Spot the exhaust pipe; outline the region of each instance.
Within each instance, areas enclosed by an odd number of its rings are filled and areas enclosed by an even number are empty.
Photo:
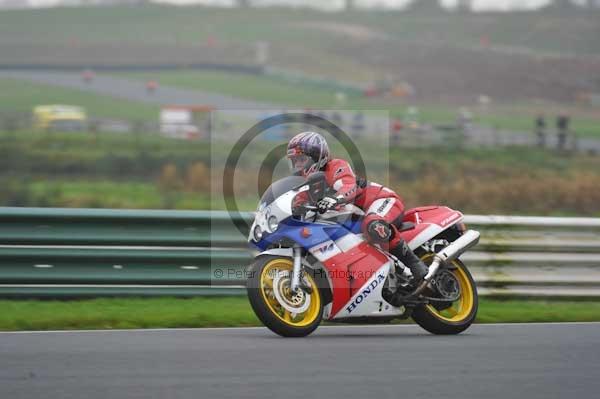
[[[455,259],[478,243],[480,238],[480,232],[473,230],[468,230],[458,239],[443,249],[434,256],[434,260],[429,267],[429,271],[424,278],[426,284],[437,272],[442,262],[451,261]]]
[[[474,246],[479,242],[480,236],[480,232],[473,230],[468,230],[458,239],[436,254],[441,257],[443,261],[451,261],[455,259],[463,253]]]

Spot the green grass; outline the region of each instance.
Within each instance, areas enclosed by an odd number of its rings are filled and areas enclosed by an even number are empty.
[[[483,323],[520,322],[581,322],[600,321],[600,302],[596,301],[572,301],[574,302],[565,301],[509,300],[503,301],[487,299],[481,299],[477,318],[477,322]]]
[[[172,86],[210,91],[247,99],[271,103],[277,106],[292,106],[330,109],[335,106],[335,90],[286,82],[282,79],[267,77],[215,71],[196,71],[184,70],[175,72],[139,73],[123,73],[122,76],[145,81],[155,79],[162,84]],[[350,100],[351,109],[366,107],[366,103],[357,96],[353,96]]]
[[[158,185],[154,182],[130,181],[118,182],[103,180],[66,180],[62,179],[54,180],[43,179],[30,182],[29,186],[31,202],[28,206],[40,206],[78,208],[105,208],[128,209],[169,209],[192,210],[206,210],[215,209],[220,210],[224,208],[222,203],[211,197],[211,193],[201,192],[192,192],[183,190],[161,191]],[[249,211],[256,209],[256,197],[246,198],[237,198],[238,205],[243,210]]]
[[[222,297],[220,298],[199,298],[187,299],[165,298],[133,299],[101,299],[68,301],[0,300],[0,330],[52,330],[77,329],[153,328],[214,327],[259,326],[259,322],[245,297]],[[488,299],[481,299],[477,322],[484,323],[511,322],[555,322],[578,321],[600,321],[600,302],[530,301],[500,301]]]
[[[212,298],[178,299],[167,298],[153,299],[101,299],[74,301],[12,301],[6,300],[0,301],[0,330],[90,329],[121,328],[195,327],[228,326],[249,326],[258,325],[258,321],[245,298]]]
[[[44,180],[33,181],[30,185],[32,199],[44,199],[48,200],[53,197],[53,207],[69,207],[73,208],[82,207],[134,208],[139,209],[159,209],[165,207],[165,199],[156,185],[151,183],[130,181],[126,182],[118,182],[103,180]],[[192,193],[188,201],[195,205],[192,209],[205,209],[210,201],[195,198]],[[198,203],[194,204],[194,199]]]
[[[600,54],[600,46],[597,40],[591,40],[596,28],[595,13],[589,12],[573,14],[529,13],[505,13],[470,15],[458,13],[432,14],[411,14],[391,11],[326,13],[307,9],[273,8],[229,9],[205,7],[174,7],[150,5],[141,7],[73,7],[30,11],[16,10],[0,12],[0,37],[27,42],[55,43],[64,44],[77,40],[82,43],[95,42],[125,41],[129,43],[150,43],[170,45],[174,43],[191,44],[201,43],[209,35],[216,35],[223,41],[253,42],[257,40],[268,40],[274,43],[296,41],[303,43],[310,50],[327,48],[326,35],[321,35],[310,27],[297,25],[298,22],[321,21],[364,25],[398,39],[413,41],[423,40],[423,33],[427,31],[426,40],[458,46],[477,46],[481,36],[487,34],[493,44],[524,48],[540,52],[565,52]],[[346,40],[343,34],[338,40]]]
[[[82,179],[30,179],[22,184],[23,189],[27,190],[27,202],[19,206],[46,207],[89,208],[143,209],[220,210],[224,209],[223,202],[216,199],[218,194],[213,194],[215,198],[211,198],[211,193],[203,192],[194,192],[182,190],[161,191],[156,182],[138,181],[117,181]],[[248,211],[255,210],[257,198],[253,197],[236,198],[240,210]],[[0,206],[6,205],[0,199]]]
[[[5,147],[14,146],[10,149],[21,151],[31,151],[36,150],[56,156],[63,152],[81,154],[91,157],[109,154],[126,154],[132,156],[136,156],[144,152],[149,152],[163,156],[174,152],[180,154],[184,152],[200,154],[205,157],[209,154],[209,148],[204,141],[198,141],[178,140],[165,137],[153,132],[149,132],[126,134],[101,132],[96,135],[88,133],[72,132],[46,132],[27,130],[12,132],[5,132],[0,130],[0,140]]]
[[[211,148],[201,141],[193,142],[168,139],[155,135],[83,134],[77,133],[22,132],[0,134],[0,204],[11,206],[192,209],[223,209],[220,168],[229,154],[230,145],[217,141]],[[541,215],[597,216],[596,193],[600,157],[582,154],[576,156],[531,148],[483,149],[461,149],[445,147],[421,151],[408,151],[404,148],[389,148],[389,185],[402,195],[409,207],[430,203],[442,203],[470,213],[510,213]],[[236,200],[243,210],[254,210],[257,201],[256,170],[275,142],[257,142],[245,150],[236,174]],[[382,183],[388,166],[380,149],[359,141],[362,157],[367,161],[369,178]],[[167,164],[177,167],[167,185],[161,184]],[[212,173],[208,170],[191,173],[196,163],[215,166]],[[285,166],[277,170],[277,177],[287,172]],[[209,181],[213,192],[208,191]],[[333,145],[334,154],[339,150]]]
[[[151,121],[158,120],[159,107],[131,101],[123,100],[74,89],[63,88],[50,85],[40,84],[17,79],[0,78],[0,113],[17,112],[30,115],[35,105],[62,104],[83,106],[90,117],[95,117]]]

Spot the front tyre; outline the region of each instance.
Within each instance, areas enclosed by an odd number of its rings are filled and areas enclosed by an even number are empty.
[[[435,334],[458,334],[467,329],[475,320],[478,308],[478,296],[475,283],[470,273],[464,264],[459,259],[452,261],[452,268],[445,269],[453,278],[454,284],[458,286],[460,295],[458,299],[451,303],[435,302],[417,307],[412,313],[412,317],[416,323],[429,332]],[[427,254],[422,258],[425,263],[430,263],[434,254]]]
[[[250,269],[250,275],[247,282],[247,292],[250,303],[255,313],[262,323],[275,333],[285,337],[303,337],[308,335],[316,329],[321,321],[323,313],[323,302],[321,292],[313,277],[308,273],[304,273],[304,281],[311,289],[310,295],[302,290],[295,293],[290,289],[293,266],[292,259],[283,257],[271,256],[261,256],[255,260]]]

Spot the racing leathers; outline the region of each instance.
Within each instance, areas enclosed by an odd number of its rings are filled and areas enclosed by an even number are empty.
[[[322,212],[342,204],[352,203],[364,211],[365,215],[362,224],[362,230],[364,235],[371,243],[378,244],[397,258],[410,269],[416,283],[421,281],[428,271],[427,267],[413,252],[399,234],[398,228],[402,223],[405,208],[401,198],[393,190],[373,182],[358,181],[348,162],[341,159],[330,159],[320,171],[324,172],[327,186],[336,193],[319,201],[317,205]],[[300,196],[297,200],[303,202],[306,198]]]

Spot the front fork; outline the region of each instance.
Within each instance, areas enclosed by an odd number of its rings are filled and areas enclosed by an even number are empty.
[[[296,243],[293,248],[293,268],[291,282],[291,287],[292,292],[297,292],[300,287],[300,279],[302,271],[302,248]]]

